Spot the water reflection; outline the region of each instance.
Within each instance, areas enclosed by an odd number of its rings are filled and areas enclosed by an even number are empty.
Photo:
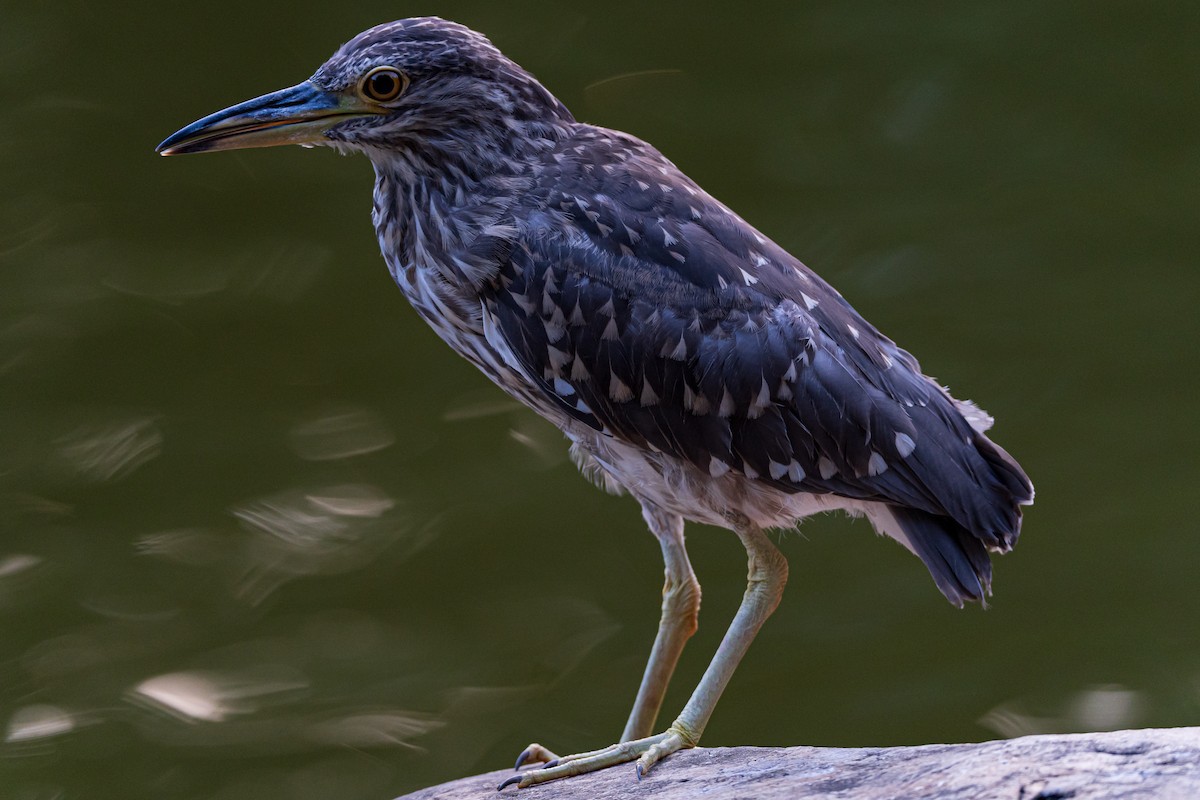
[[[444,413],[442,418],[446,421],[463,421],[511,413],[524,408],[515,401],[501,398],[493,398],[483,401],[466,401],[458,403]]]
[[[140,555],[155,557],[190,566],[203,566],[212,564],[226,557],[228,538],[217,532],[200,529],[179,529],[141,535],[134,542],[135,551]]]
[[[293,450],[302,458],[313,461],[324,461],[348,458],[381,450],[394,443],[395,437],[378,414],[364,408],[342,408],[323,412],[297,424],[290,433],[289,438]]]
[[[521,414],[509,431],[510,438],[534,455],[544,469],[566,463],[568,456],[568,451],[561,433],[547,425],[542,421],[527,414]]]
[[[85,479],[98,482],[119,480],[158,456],[162,451],[163,437],[153,417],[144,416],[133,418],[85,424],[64,435],[56,443],[58,456],[68,467]]]
[[[131,690],[131,699],[165,711],[185,722],[223,722],[233,716],[251,714],[259,711],[269,703],[278,703],[280,695],[295,694],[300,690],[308,688],[309,682],[293,670],[280,664],[239,673],[183,672],[160,675],[147,679]]]
[[[5,740],[11,743],[24,742],[62,735],[73,731],[77,724],[75,717],[64,709],[50,705],[30,705],[15,710],[9,719]]]
[[[392,498],[373,486],[359,484],[325,487],[309,491],[287,490],[236,509],[232,512],[249,535],[242,543],[234,564],[240,573],[236,580],[235,595],[253,605],[260,603],[286,582],[308,576],[343,573],[362,567],[401,538],[406,538],[411,553],[431,542],[435,532],[429,527],[412,533]]]
[[[313,723],[307,726],[304,732],[305,737],[322,744],[347,747],[365,748],[380,747],[402,747],[417,750],[423,749],[412,740],[446,724],[431,715],[380,709],[374,711],[348,714]]]
[[[1055,710],[1048,714],[1035,714],[1025,710],[1030,703],[1012,702],[996,707],[982,717],[979,724],[1006,737],[1040,734],[1119,730],[1143,725],[1149,708],[1146,693],[1117,685],[1092,686],[1075,692],[1064,700],[1054,704]]]
[[[41,578],[38,573],[44,571],[44,559],[38,556],[26,553],[0,554],[0,607],[15,606],[29,598]]]

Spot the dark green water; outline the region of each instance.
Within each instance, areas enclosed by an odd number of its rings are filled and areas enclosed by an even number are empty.
[[[0,791],[0,798],[378,798],[509,763],[530,739],[566,752],[608,744],[621,730],[656,624],[662,565],[632,501],[604,496],[577,476],[554,429],[510,403],[423,327],[391,283],[370,230],[370,164],[294,148],[161,160],[151,150],[169,132],[214,109],[304,79],[339,43],[366,26],[408,13],[435,12],[482,29],[586,119],[647,137],[703,185],[828,278],[874,323],[920,357],[926,369],[997,416],[996,439],[1021,459],[1039,489],[1018,549],[997,563],[993,608],[955,611],[942,600],[919,562],[859,522],[818,518],[782,540],[793,575],[783,604],[751,650],[706,732],[707,745],[876,745],[971,740],[1015,733],[1200,723],[1200,534],[1197,530],[1200,256],[1200,16],[1192,3],[775,4],[565,4],[450,2],[430,6],[224,3],[100,5],[0,8]],[[716,646],[743,590],[744,556],[728,532],[691,527],[690,550],[705,592],[701,629],[686,653],[663,715],[677,712]]]

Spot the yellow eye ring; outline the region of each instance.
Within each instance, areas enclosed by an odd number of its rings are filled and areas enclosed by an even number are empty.
[[[387,103],[395,100],[401,96],[408,87],[409,79],[404,73],[394,67],[382,66],[370,70],[362,79],[359,86],[359,92],[367,100],[378,103]]]

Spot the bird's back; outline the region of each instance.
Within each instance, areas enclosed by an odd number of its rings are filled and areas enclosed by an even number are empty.
[[[982,596],[989,577],[986,549],[1007,551],[1019,536],[1020,506],[1032,500],[1032,485],[1015,461],[986,437],[987,414],[958,401],[922,372],[914,358],[872,327],[828,283],[704,192],[650,146],[626,135],[583,125],[547,158],[518,212],[519,231],[483,294],[483,314],[495,342],[538,392],[543,414],[568,424],[612,479],[691,518],[728,523],[731,512],[774,525],[790,525],[808,512],[839,507],[862,512],[924,559],[945,593],[954,601]]]

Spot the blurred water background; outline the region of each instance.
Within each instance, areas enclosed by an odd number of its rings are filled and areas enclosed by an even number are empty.
[[[577,476],[560,435],[448,352],[393,288],[371,231],[369,162],[291,148],[161,160],[151,150],[166,134],[210,111],[304,79],[343,41],[369,25],[412,13],[437,13],[480,28],[584,118],[649,139],[713,193],[820,272],[935,375],[997,416],[996,439],[1020,458],[1039,488],[1018,549],[997,562],[993,608],[953,610],[918,561],[859,522],[823,517],[781,538],[793,575],[784,602],[737,673],[704,738],[707,745],[897,745],[1059,731],[1200,723],[1199,533],[1197,529],[1200,251],[1200,16],[1194,3],[979,2],[974,4],[629,2],[604,3],[269,4],[219,1],[197,4],[4,3],[0,8],[0,658],[0,798],[374,799],[507,764],[532,739],[566,752],[608,744],[622,729],[657,622],[662,563],[632,500],[606,497]],[[744,555],[729,533],[692,526],[689,547],[705,592],[700,631],[686,652],[663,716],[676,714],[714,649],[743,592]]]

